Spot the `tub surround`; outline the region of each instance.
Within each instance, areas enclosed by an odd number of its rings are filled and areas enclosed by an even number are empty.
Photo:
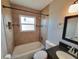
[[[20,30],[20,26],[13,26],[14,36],[15,46],[23,44],[26,44],[32,42],[39,41],[40,39],[39,40],[40,32],[39,33],[40,28],[38,27],[36,27],[34,32],[28,31],[30,32],[21,32]],[[29,12],[20,11],[12,9],[12,22],[15,24],[19,24],[20,22],[20,17],[19,19],[20,15],[31,16],[37,17],[36,18],[36,24],[39,25],[40,25],[40,15],[38,14],[29,13]],[[22,6],[14,4],[11,4],[12,7],[24,10],[36,13],[40,13],[40,11],[35,10]]]
[[[69,54],[75,58],[76,59],[79,57],[76,57],[68,52],[69,48],[67,48],[72,46],[69,46],[61,42],[60,43],[59,45],[46,50],[48,54],[48,59],[59,59],[57,55],[56,56],[56,51],[63,51]]]

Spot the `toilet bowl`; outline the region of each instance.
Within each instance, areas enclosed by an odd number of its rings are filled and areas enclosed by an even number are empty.
[[[43,50],[42,50],[40,51],[39,51],[34,54],[33,59],[47,59],[47,52]]]

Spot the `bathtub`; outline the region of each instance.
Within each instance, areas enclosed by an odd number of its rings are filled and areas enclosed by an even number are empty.
[[[32,59],[35,52],[36,52],[43,49],[45,47],[39,42],[34,42],[26,44],[25,44],[18,46],[15,47],[12,55],[12,59]]]

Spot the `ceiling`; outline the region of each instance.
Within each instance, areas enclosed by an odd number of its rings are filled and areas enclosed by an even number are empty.
[[[41,10],[47,6],[52,0],[11,0],[11,4],[12,3],[20,5],[31,8],[37,10]]]

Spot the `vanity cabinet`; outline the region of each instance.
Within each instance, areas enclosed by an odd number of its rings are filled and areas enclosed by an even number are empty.
[[[63,51],[74,57],[76,59],[78,58],[68,52],[69,51],[69,47],[72,47],[70,46],[69,46],[61,42],[60,43],[59,45],[46,50],[48,54],[48,59],[59,59],[56,53],[58,51]]]

